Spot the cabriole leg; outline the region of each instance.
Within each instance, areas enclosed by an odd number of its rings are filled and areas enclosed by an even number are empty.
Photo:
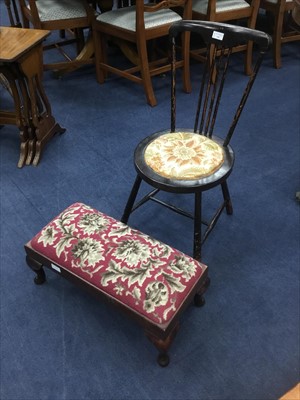
[[[170,333],[167,337],[163,339],[158,337],[147,331],[145,333],[148,338],[155,346],[159,351],[159,356],[158,354],[157,360],[158,364],[162,367],[166,367],[169,363],[170,359],[168,354],[168,350],[172,343],[179,329],[179,324],[178,321]]]
[[[34,283],[38,285],[43,284],[46,280],[46,276],[43,267],[43,265],[30,257],[27,254],[26,259],[26,261],[29,267],[35,272],[37,276],[34,279]]]

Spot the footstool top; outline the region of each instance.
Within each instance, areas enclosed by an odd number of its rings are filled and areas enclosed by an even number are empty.
[[[177,250],[143,233],[128,226],[113,218],[82,203],[74,203],[63,211],[40,231],[30,242],[30,246],[37,252],[51,260],[54,269],[58,271],[62,268],[74,274],[156,324],[168,325],[178,309],[202,276],[208,267]]]

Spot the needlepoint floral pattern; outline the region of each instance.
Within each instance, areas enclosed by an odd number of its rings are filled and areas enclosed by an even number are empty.
[[[31,241],[32,248],[49,258],[52,262],[69,271],[127,305],[156,323],[163,324],[170,320],[184,299],[199,279],[207,267],[175,249],[152,238],[82,203],[75,203],[65,210],[38,233]]]

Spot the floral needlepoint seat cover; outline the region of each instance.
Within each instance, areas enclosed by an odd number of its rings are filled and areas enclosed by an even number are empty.
[[[190,180],[199,179],[211,175],[222,166],[224,159],[223,147],[209,138],[202,135],[189,132],[174,132],[164,134],[150,142],[146,148],[144,156],[146,164],[161,176],[172,179],[183,180]]]
[[[207,267],[188,256],[171,247],[156,240],[82,203],[75,203],[66,209],[39,232],[30,242],[33,249],[51,261],[53,268],[60,267],[73,273],[85,281],[113,297],[130,308],[157,324],[167,324],[172,318],[176,311],[201,277]]]

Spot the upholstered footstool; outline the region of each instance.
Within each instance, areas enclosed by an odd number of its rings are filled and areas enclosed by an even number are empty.
[[[35,284],[45,283],[44,265],[57,273],[90,291],[100,299],[105,300],[124,311],[142,325],[147,336],[159,350],[158,363],[165,367],[169,362],[168,350],[179,327],[179,318],[184,309],[194,300],[197,307],[204,304],[203,295],[209,283],[207,266],[171,247],[148,236],[82,203],[75,203],[67,208],[47,225],[25,245],[27,264],[36,273]]]

